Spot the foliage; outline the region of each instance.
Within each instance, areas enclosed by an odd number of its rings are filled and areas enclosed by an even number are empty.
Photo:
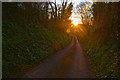
[[[82,2],[80,3],[76,6],[77,14],[79,14],[81,18],[82,23],[85,24],[90,25],[91,24],[92,16],[92,7],[91,9],[92,3],[90,2]]]
[[[20,75],[23,74],[35,65],[38,64],[47,57],[47,56],[52,54],[66,46],[70,41],[70,37],[63,33],[65,30],[67,26],[68,28],[70,24],[70,20],[67,19],[70,17],[72,8],[72,4],[71,2],[68,6],[67,3],[65,7],[63,4],[61,8],[66,7],[61,11],[65,13],[63,15],[63,13],[58,16],[54,17],[49,19],[49,16],[48,16],[50,13],[48,9],[50,7],[48,7],[50,3],[48,2],[42,2],[38,3],[34,2],[17,2],[12,3],[3,3],[2,8],[3,12],[2,10],[3,18],[2,16],[3,21],[2,26],[3,31],[2,34],[3,39],[2,40],[3,45],[2,43],[3,52],[2,50],[3,56],[2,54],[3,67],[2,71],[3,75],[3,78],[10,78],[22,76]],[[68,23],[67,24],[67,25],[64,24]]]
[[[62,5],[58,6],[58,10],[56,11],[52,11],[52,14],[51,13],[52,16],[50,20],[52,22],[54,22],[53,26],[52,24],[53,27],[58,29],[64,32],[68,29],[66,28],[69,28],[71,25],[71,20],[68,18],[71,16],[72,12],[73,5],[72,2],[68,4],[67,0],[66,1],[65,3],[63,0]],[[56,14],[56,16],[54,15],[53,14]],[[54,4],[56,5],[55,2]],[[58,12],[57,13],[57,11],[58,11]],[[55,24],[57,25],[54,25]]]
[[[33,2],[23,2],[19,3],[21,2],[13,3],[3,3],[3,20],[5,20],[15,22],[19,25],[24,26],[25,23],[30,22],[35,22],[39,23],[43,25],[47,28],[51,30],[56,29],[60,30],[64,32],[65,32],[67,28],[71,26],[71,20],[69,20],[70,15],[71,17],[73,5],[72,3],[67,4],[67,0],[66,2],[63,1],[61,6],[57,6],[57,4],[53,2],[38,2],[39,3]],[[53,3],[55,6],[55,10],[52,4]],[[49,5],[51,5],[51,8],[49,8]],[[52,12],[50,11],[52,8]]]
[[[32,67],[37,64],[41,62],[40,61],[44,60],[47,56],[52,54],[61,49],[69,43],[70,38],[66,35],[65,34],[60,32],[61,31],[56,31],[54,32],[50,31],[42,26],[42,25],[34,23],[26,23],[24,28],[14,23],[8,22],[3,22],[3,34],[2,32],[3,40],[3,47],[2,51],[3,55],[2,56],[3,67],[2,74],[3,72],[3,77],[9,78],[21,76],[19,75],[23,74]]]
[[[119,47],[120,41],[120,27],[119,22],[120,12],[119,8],[120,2],[108,3],[102,3],[98,2],[100,3],[96,3],[92,6],[93,14],[93,25],[90,27],[85,26],[87,31],[87,35],[83,36],[84,37],[79,36],[79,38],[80,42],[84,45],[84,49],[89,57],[93,70],[98,78],[120,78],[120,46]]]
[[[120,10],[119,8],[120,2],[116,2],[118,3],[97,3],[93,5],[93,20],[94,18],[93,22],[93,26],[97,27],[96,28],[96,29],[93,34],[95,33],[97,35],[93,35],[95,40],[97,40],[98,35],[100,37],[98,41],[98,43],[102,44],[103,43],[106,41],[109,42],[107,41],[112,41],[112,42],[116,41],[120,41],[120,26],[119,21],[120,17],[119,19],[120,15]],[[112,39],[109,39],[110,38]]]

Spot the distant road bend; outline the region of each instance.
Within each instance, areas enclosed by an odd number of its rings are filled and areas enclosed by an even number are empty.
[[[24,75],[23,78],[95,78],[95,75],[92,73],[90,65],[88,59],[81,46],[77,38],[78,37],[73,37],[71,43],[67,47],[53,55],[53,56],[48,57],[48,58],[36,67],[31,70]]]

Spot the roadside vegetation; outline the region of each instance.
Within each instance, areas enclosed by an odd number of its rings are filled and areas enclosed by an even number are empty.
[[[81,30],[78,34],[77,32],[80,43],[84,46],[84,50],[87,54],[89,58],[90,62],[92,66],[92,68],[96,75],[96,77],[101,78],[116,78],[120,79],[120,46],[120,23],[119,25],[120,17],[120,10],[119,8],[120,2],[108,3],[99,3],[101,2],[93,4],[92,9],[93,12],[91,13],[93,14],[92,21],[92,25],[85,24],[80,26],[84,26],[83,30]],[[80,33],[82,35],[79,35]]]
[[[3,69],[2,67],[3,78],[6,78],[19,77],[27,71],[29,70],[36,65],[40,63],[46,58],[50,55],[51,55],[60,50],[70,43],[72,35],[76,35],[88,56],[94,73],[95,73],[97,78],[116,78],[120,79],[120,25],[120,10],[119,5],[120,7],[120,2],[109,3],[99,2],[92,2],[94,3],[88,2],[83,2],[77,5],[76,9],[78,10],[73,10],[73,5],[72,2],[68,3],[68,2],[63,0],[62,4],[58,5],[54,2],[50,2],[30,3],[3,3],[2,6],[2,15],[3,13],[2,22],[2,54],[2,63]],[[78,12],[74,14],[78,14],[77,18],[80,17],[81,19],[82,24],[74,25],[70,19],[69,19],[72,13],[72,9],[73,11],[78,11]]]
[[[68,18],[70,17],[72,8],[72,3],[68,4],[64,2],[63,1],[63,5],[59,6],[59,10],[60,8],[62,9],[58,16],[58,14],[56,14],[56,11],[49,12],[48,7],[50,4],[54,11],[54,8],[52,4],[57,5],[54,3],[43,2],[37,3],[22,3],[16,2],[18,3],[3,3],[2,8],[3,15],[2,30],[2,51],[3,55],[2,56],[2,74],[3,78],[16,78],[20,77],[26,73],[28,71],[35,66],[39,64],[49,56],[53,54],[67,46],[70,42],[71,40],[71,36],[69,36],[66,34],[66,30],[69,25],[71,25],[70,21]],[[48,14],[51,14],[51,17],[49,18]],[[68,23],[66,24],[66,26],[64,22]],[[65,15],[69,15],[70,16],[65,16]]]
[[[38,64],[43,60],[50,55],[51,55],[56,52],[65,47],[70,41],[70,37],[69,37],[63,33],[62,33],[59,31],[54,31],[56,32],[50,31],[48,30],[41,25],[39,24],[32,23],[26,24],[24,28],[18,25],[8,22],[4,22],[3,25],[3,77],[16,77],[21,75],[22,74],[23,74],[34,65]]]

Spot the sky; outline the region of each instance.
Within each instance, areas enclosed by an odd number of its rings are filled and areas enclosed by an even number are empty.
[[[81,20],[81,17],[79,13],[74,13],[74,11],[76,12],[76,8],[75,8],[79,3],[81,3],[81,2],[85,2],[85,0],[72,0],[73,3],[73,12],[70,18],[72,21],[73,24],[77,25],[77,24],[82,24],[82,20]],[[93,3],[92,0],[89,0],[89,2]],[[86,1],[87,1],[87,0]]]
[[[81,25],[82,23],[80,14],[76,14],[73,12],[70,18],[72,21],[72,23],[76,25],[80,23]],[[76,11],[76,8],[75,10],[76,5],[77,5],[81,2],[86,2],[87,1],[93,3],[93,0],[72,0],[68,0],[69,3],[72,1],[73,5],[73,11]],[[61,4],[61,0],[56,0],[56,3],[59,4]],[[54,1],[55,1],[55,0],[52,0]],[[67,0],[64,0],[65,1]],[[63,1],[63,0],[62,0],[62,1]]]
[[[82,22],[81,18],[80,13],[76,13],[77,11],[77,9],[75,7],[82,2],[85,2],[85,0],[73,0],[73,12],[70,18],[72,20],[73,24],[77,25],[78,24],[82,24]],[[89,0],[89,2],[93,3],[92,0]],[[86,1],[87,1],[88,0],[86,0]],[[74,14],[74,12],[75,12],[75,13]]]
[[[70,18],[71,20],[73,20],[73,22],[75,24],[81,23],[82,24],[80,17],[81,18],[79,14],[75,14],[74,12],[72,14]],[[92,2],[93,0],[67,0],[69,4],[72,1],[73,4],[73,8],[74,10],[73,11],[75,11],[75,7],[76,7],[76,5],[78,5],[80,2],[85,2],[88,1],[88,2]],[[53,1],[54,2],[55,0],[31,0],[31,1],[40,1],[41,2],[42,1],[43,2],[43,1]],[[18,1],[18,2],[22,0],[5,0],[10,2]],[[57,4],[61,4],[61,1],[63,1],[63,0],[56,0],[56,2]],[[24,0],[24,1],[30,1],[30,0]],[[64,0],[65,2],[66,0]],[[95,0],[94,0],[95,1]],[[96,0],[97,1],[97,0]],[[78,16],[79,15],[79,16]]]
[[[73,12],[70,18],[72,21],[72,23],[76,25],[80,23],[81,25],[82,23],[80,15],[78,17],[78,14],[76,14]],[[77,6],[80,2],[84,2],[88,0],[69,0],[68,0],[68,4],[69,3],[72,1],[73,5],[73,11],[77,11],[75,10],[76,4]],[[61,4],[61,0],[56,0],[56,2],[57,4]],[[90,0],[88,1],[92,2],[92,0]],[[54,2],[55,0],[52,1]],[[67,0],[65,0],[65,1],[66,1]]]
[[[90,3],[97,2],[116,2],[120,1],[120,0],[69,0],[67,1],[70,2],[72,1],[73,5],[73,11],[75,11],[75,9],[76,5],[77,5],[81,2],[92,2]],[[76,14],[73,12],[70,18],[75,25],[80,24],[78,23],[82,24],[82,23],[81,19],[80,14]],[[55,1],[59,4],[61,4],[61,0],[57,0]],[[56,0],[51,0],[54,1]],[[64,0],[65,1],[67,0]],[[62,1],[63,1],[63,0],[62,0]]]
[[[116,2],[120,1],[120,0],[71,0],[67,0],[69,3],[72,1],[73,5],[73,9],[75,9],[72,11],[76,11],[75,10],[76,5],[77,5],[81,2]],[[9,2],[7,1],[12,2],[44,2],[53,1],[54,3],[55,0],[2,0],[2,3],[4,1],[5,2]],[[73,12],[70,18],[75,25],[79,23],[81,23],[82,25],[80,14],[76,14]],[[61,1],[63,1],[63,0],[56,0],[56,2],[57,4],[61,4]],[[64,0],[65,2],[66,0]]]

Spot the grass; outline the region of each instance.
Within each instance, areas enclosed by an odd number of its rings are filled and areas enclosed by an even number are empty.
[[[37,64],[38,64],[48,56],[51,55],[57,51],[58,51],[63,48],[67,45],[68,45],[70,41],[70,37],[69,37],[65,34],[57,30],[55,31],[51,31],[42,26],[42,25],[34,23],[27,23],[22,26],[16,24],[11,22],[4,22],[3,20],[2,29],[2,47],[3,45],[2,54],[2,72],[3,78],[14,78],[22,76],[23,74]]]
[[[114,47],[114,43],[108,44],[104,44],[100,46],[100,45],[92,41],[87,39],[88,38],[81,38],[79,37],[80,42],[83,44],[84,48],[84,50],[87,54],[90,60],[92,67],[92,68],[94,72],[98,78],[116,78],[120,79],[120,74],[119,76],[120,72],[120,49],[118,48],[114,48],[113,45]]]

